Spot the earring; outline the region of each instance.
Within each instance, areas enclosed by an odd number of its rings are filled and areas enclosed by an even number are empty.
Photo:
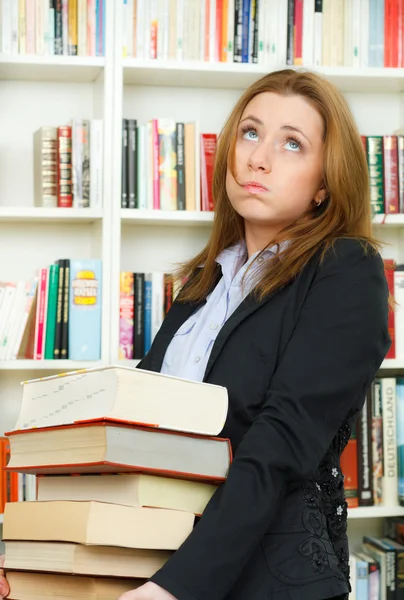
[[[317,209],[319,206],[320,208],[320,206],[322,202],[321,198],[318,202],[316,202]]]

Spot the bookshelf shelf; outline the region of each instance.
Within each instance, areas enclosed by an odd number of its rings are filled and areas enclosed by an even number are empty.
[[[213,220],[213,213],[205,211],[168,211],[156,210],[154,211],[138,209],[121,209],[121,219],[122,223],[127,224],[158,225],[181,226],[190,226],[210,225]]]
[[[68,223],[81,222],[79,223],[92,222],[102,219],[104,210],[100,209],[85,208],[81,209],[67,208],[53,208],[31,207],[0,207],[0,222],[29,222],[33,221],[40,222],[59,222]]]
[[[124,58],[123,63],[123,81],[127,84],[133,84],[167,86],[216,88],[233,89],[244,89],[256,80],[270,71],[286,67],[280,64],[276,69],[253,64],[222,63],[190,61],[144,60],[133,58]],[[345,67],[314,67],[309,70],[314,70],[333,82],[340,89],[345,92],[393,92],[400,92],[404,90],[404,69],[380,68],[361,69]]]
[[[15,370],[24,371],[28,370],[49,371],[55,371],[59,372],[77,370],[85,368],[99,367],[104,365],[104,361],[84,361],[62,360],[11,360],[7,361],[0,361],[0,370],[7,371],[17,371]]]
[[[395,370],[404,369],[404,359],[385,359],[382,364],[380,368],[382,370]]]
[[[50,81],[73,82],[92,82],[97,80],[104,67],[105,61],[104,57],[53,56],[21,55],[8,55],[0,54],[0,80]]]
[[[381,506],[372,506],[370,507],[361,507],[350,509],[348,509],[348,518],[351,519],[382,518],[397,516],[404,516],[404,507],[398,506],[387,507]]]

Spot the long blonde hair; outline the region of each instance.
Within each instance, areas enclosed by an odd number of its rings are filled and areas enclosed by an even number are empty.
[[[372,236],[368,166],[360,135],[350,110],[343,96],[331,83],[314,73],[285,69],[268,74],[250,86],[239,99],[227,120],[219,136],[215,160],[213,183],[213,195],[215,202],[214,222],[208,243],[198,255],[181,265],[176,274],[180,280],[189,279],[188,284],[178,297],[179,301],[198,301],[204,299],[210,291],[217,272],[216,257],[226,248],[244,239],[244,220],[233,208],[226,193],[226,174],[228,166],[234,175],[234,155],[238,126],[245,108],[255,96],[264,92],[273,92],[286,96],[300,96],[308,100],[321,116],[324,124],[324,150],[323,181],[328,196],[319,210],[314,204],[304,216],[281,231],[275,240],[268,240],[268,246],[286,239],[288,243],[281,253],[282,260],[272,260],[263,270],[255,291],[260,299],[285,285],[295,278],[315,253],[322,247],[323,253],[340,237],[361,239],[368,248],[377,250],[379,244]]]

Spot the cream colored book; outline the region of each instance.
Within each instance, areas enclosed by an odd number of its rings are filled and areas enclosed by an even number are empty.
[[[172,555],[173,551],[133,549],[108,546],[89,546],[78,544],[61,542],[29,541],[6,541],[5,546],[5,570],[50,572],[68,574],[132,578],[148,578],[158,571]]]
[[[11,591],[9,596],[9,600],[117,600],[123,593],[137,588],[145,582],[141,580],[129,580],[70,576],[66,575],[14,572],[10,571],[7,576],[9,581]]]
[[[208,435],[218,435],[223,428],[226,419],[228,407],[228,397],[226,388],[211,384],[196,382],[149,371],[124,367],[111,366],[70,372],[32,380],[23,383],[23,394],[21,410],[14,429],[27,429],[61,425],[84,421],[109,419],[136,423],[159,428]]]
[[[106,545],[130,548],[168,550],[176,550],[185,540],[192,531],[195,518],[193,514],[182,511],[148,508],[136,508],[96,502],[71,502],[67,501],[37,502],[15,502],[6,504],[4,513],[3,540],[60,541],[92,545]]]
[[[118,475],[106,475],[52,476],[38,477],[37,501],[53,501],[57,500],[72,501],[97,501],[136,507],[150,507],[182,510],[200,515],[216,490],[216,486],[207,483],[143,474],[122,474]]]

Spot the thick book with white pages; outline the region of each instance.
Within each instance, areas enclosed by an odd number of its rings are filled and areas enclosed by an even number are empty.
[[[146,426],[206,435],[217,435],[223,429],[227,415],[228,405],[228,396],[226,388],[217,385],[191,381],[145,370],[114,366],[75,371],[27,381],[23,383],[23,394],[21,410],[14,429],[28,429],[69,424],[78,422],[109,419],[140,424]]]

